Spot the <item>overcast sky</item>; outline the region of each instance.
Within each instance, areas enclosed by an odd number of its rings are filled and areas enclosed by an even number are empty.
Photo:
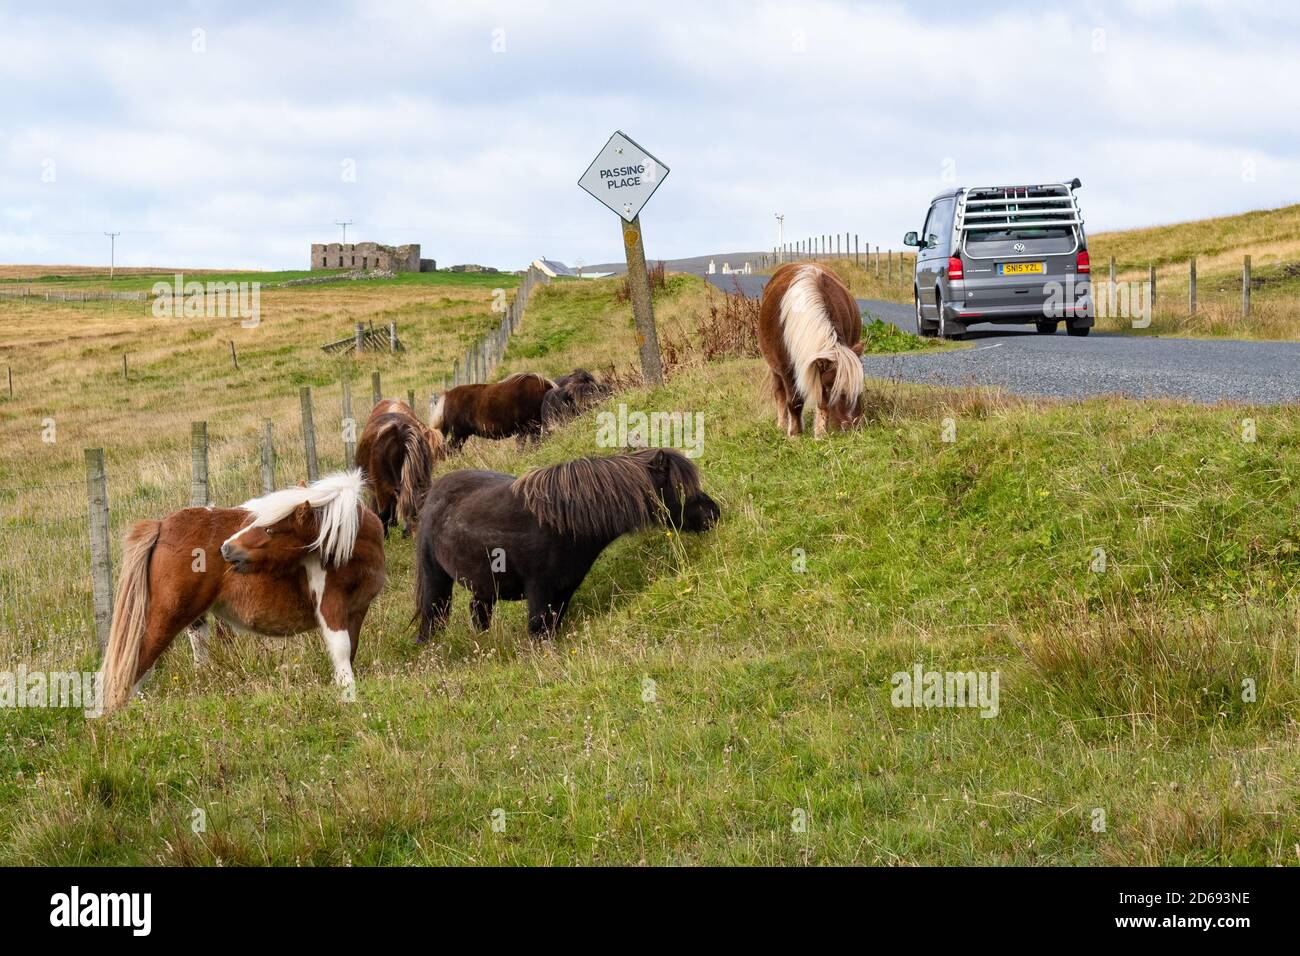
[[[519,268],[538,255],[593,264],[622,255],[617,220],[575,183],[614,129],[623,129],[672,170],[642,215],[648,252],[655,259],[775,245],[775,212],[784,213],[787,239],[840,230],[898,249],[902,232],[918,226],[931,195],[954,184],[1082,179],[1081,201],[1090,231],[1177,221],[1300,202],[1300,5],[1292,3],[931,3],[922,4],[703,2],[413,2],[317,0],[304,4],[0,2],[0,263],[107,263],[107,230],[119,231],[118,264],[141,266],[307,268],[310,242],[337,240],[336,218],[353,219],[348,239],[421,243],[426,258]]]

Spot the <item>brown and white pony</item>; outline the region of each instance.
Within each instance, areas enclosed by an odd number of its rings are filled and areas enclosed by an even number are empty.
[[[126,537],[109,641],[103,660],[104,710],[124,706],[136,685],[180,631],[189,627],[196,663],[207,663],[208,613],[240,630],[268,636],[288,636],[319,628],[333,665],[335,683],[344,688],[353,684],[352,663],[366,610],[384,585],[386,569],[380,520],[362,504],[363,474],[355,470],[326,477],[310,485],[276,491],[235,508],[186,508],[159,519],[137,522]]]
[[[779,267],[765,287],[761,301],[758,331],[760,349],[769,367],[769,383],[777,408],[777,422],[791,437],[801,433],[804,402],[815,403],[814,437],[825,436],[828,423],[839,429],[853,428],[862,416],[863,372],[861,361],[861,313],[850,291],[834,274],[815,264],[793,263]]]
[[[440,397],[431,415],[430,425],[439,431],[452,449],[458,449],[468,437],[475,436],[496,439],[516,436],[521,447],[528,438],[540,436],[543,429],[542,405],[546,395],[556,384],[538,373],[516,373],[495,384],[471,384],[454,387]]]
[[[388,530],[399,518],[403,523],[403,537],[408,536],[415,525],[424,496],[432,479],[432,468],[447,454],[441,433],[421,423],[404,402],[385,399],[376,404],[358,440],[356,448],[356,464],[368,477],[371,496],[387,537]]]

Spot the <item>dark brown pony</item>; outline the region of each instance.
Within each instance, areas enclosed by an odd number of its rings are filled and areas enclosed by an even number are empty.
[[[104,710],[115,709],[127,703],[133,688],[180,631],[190,626],[196,662],[205,663],[209,613],[238,629],[268,636],[287,636],[319,628],[333,665],[335,682],[344,688],[353,684],[352,662],[367,609],[384,584],[386,568],[380,521],[362,502],[363,475],[357,470],[328,476],[312,485],[278,491],[233,508],[186,508],[159,520],[138,521],[127,535],[108,644],[103,661]]]
[[[471,384],[454,387],[440,397],[432,413],[430,424],[441,433],[451,449],[456,450],[468,438],[474,436],[496,439],[516,436],[522,445],[527,438],[539,436],[543,428],[542,405],[546,393],[555,387],[555,383],[537,373],[516,373],[495,384]]]
[[[453,583],[458,580],[471,592],[470,613],[476,628],[487,629],[496,600],[527,600],[529,633],[537,637],[557,631],[570,599],[603,549],[619,536],[657,523],[692,532],[708,530],[720,516],[718,505],[701,489],[697,467],[680,452],[666,449],[647,449],[606,457],[580,459],[533,471],[521,477],[481,470],[462,470],[440,477],[428,492],[417,530],[417,616],[421,643],[441,631],[450,613]]]
[[[776,404],[778,425],[792,437],[801,433],[804,402],[814,402],[814,436],[824,437],[828,422],[838,429],[854,428],[862,416],[863,370],[861,362],[861,313],[849,289],[832,273],[813,263],[791,263],[778,268],[764,289],[760,307],[758,334],[760,349],[768,364],[770,389]]]
[[[358,440],[356,448],[356,463],[367,475],[374,507],[383,524],[385,536],[398,518],[403,522],[403,536],[408,536],[416,521],[426,492],[432,479],[432,468],[447,454],[440,432],[423,425],[404,402],[386,399],[376,404]]]
[[[554,428],[576,417],[609,394],[609,389],[604,386],[586,369],[576,368],[572,372],[554,380],[555,388],[547,391],[542,403],[542,417],[547,428]]]

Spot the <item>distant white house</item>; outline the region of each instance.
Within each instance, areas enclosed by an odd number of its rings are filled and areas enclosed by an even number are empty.
[[[607,277],[614,274],[610,272],[604,272],[578,271],[560,262],[543,257],[533,260],[531,265],[551,278],[562,277],[569,277],[589,279]]]

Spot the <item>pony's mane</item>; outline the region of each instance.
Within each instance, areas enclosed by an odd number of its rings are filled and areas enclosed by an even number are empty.
[[[862,393],[863,379],[861,361],[849,347],[840,342],[819,285],[824,270],[814,265],[802,265],[797,271],[782,297],[780,307],[783,342],[790,360],[799,394],[806,400],[814,400],[820,395],[821,385],[816,363],[823,359],[831,361],[836,367],[832,394],[826,397],[830,405],[842,400],[854,404]]]
[[[365,483],[365,476],[361,469],[353,469],[329,475],[307,486],[282,489],[245,502],[241,507],[254,515],[248,527],[266,527],[285,519],[300,505],[306,503],[316,510],[320,532],[310,548],[320,552],[324,563],[338,567],[350,561],[359,530],[361,497]]]
[[[682,453],[669,449],[649,448],[606,457],[588,457],[533,470],[512,482],[511,489],[540,523],[557,532],[575,537],[614,537],[646,526],[660,520],[663,508],[650,475],[651,464],[660,456],[668,463],[669,479],[683,499],[698,494],[700,489],[699,472]]]
[[[518,372],[506,377],[496,384],[501,385],[512,383],[529,378],[535,378],[540,382],[554,387],[554,382],[538,372]]]

